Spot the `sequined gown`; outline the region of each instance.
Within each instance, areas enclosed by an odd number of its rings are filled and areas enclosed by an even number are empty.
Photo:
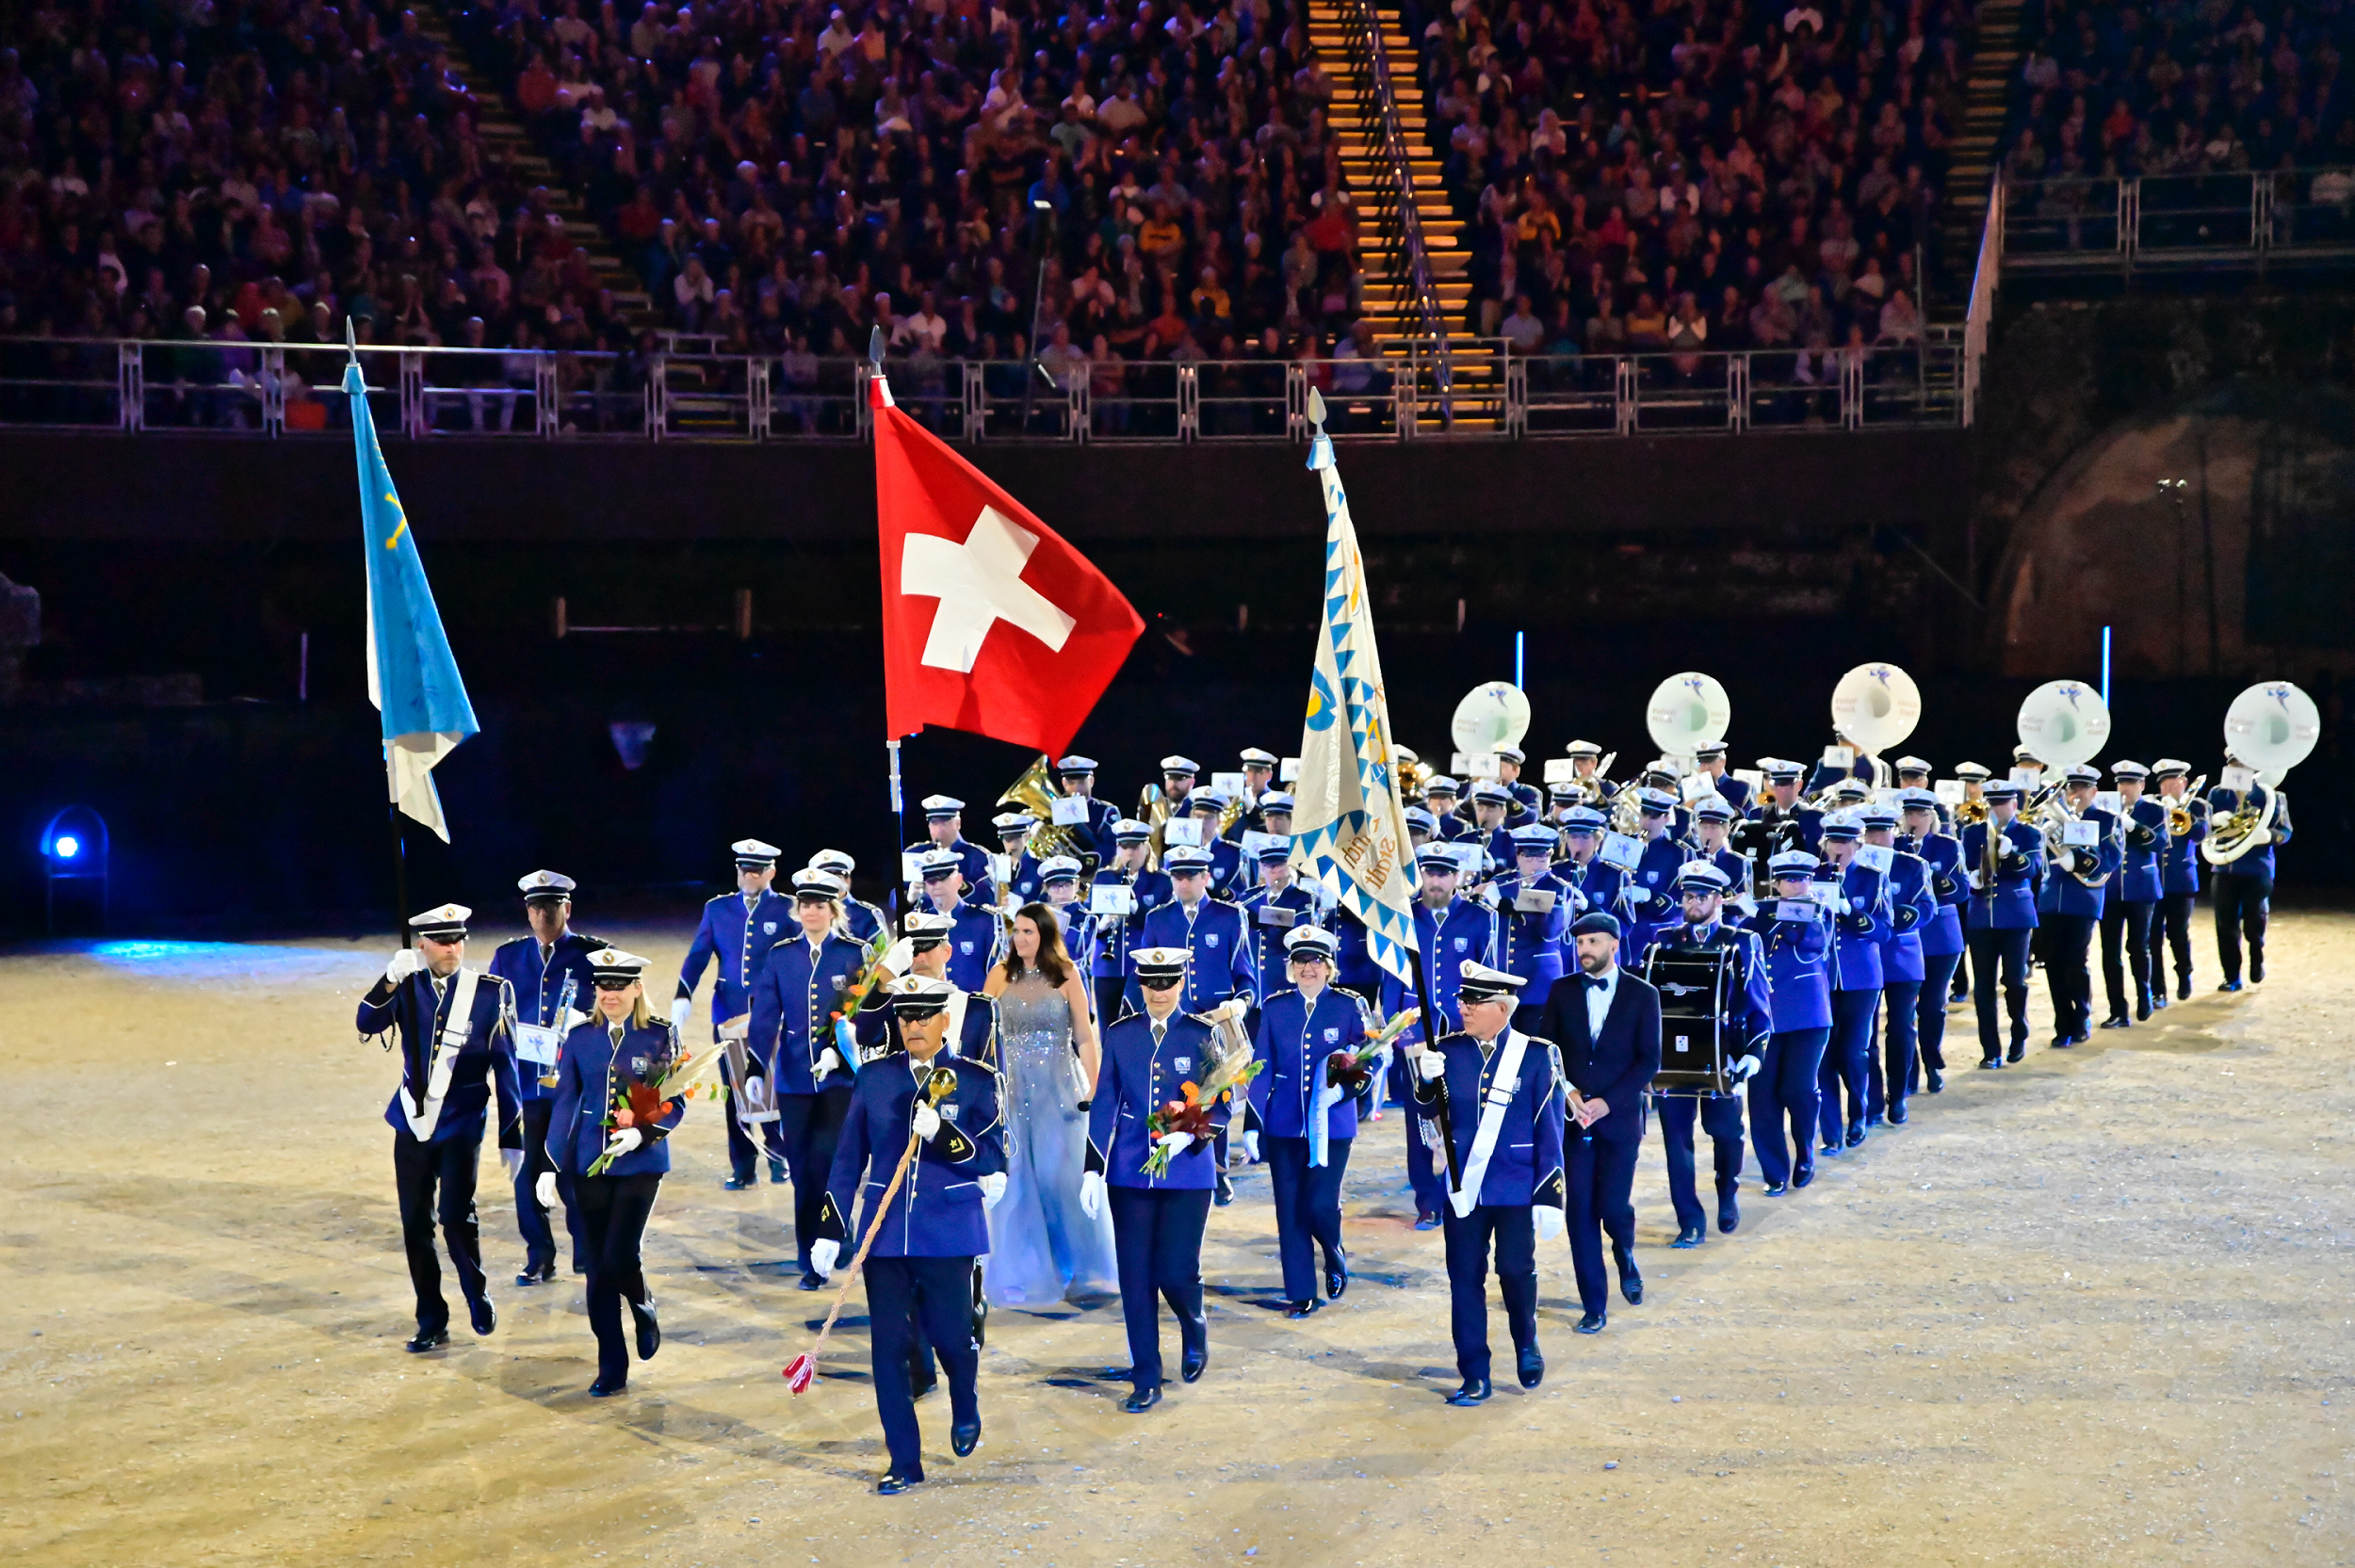
[[[999,997],[1000,1058],[1005,1080],[1002,1099],[1009,1176],[1005,1194],[989,1215],[991,1248],[983,1274],[987,1298],[994,1305],[1039,1305],[1059,1302],[1073,1289],[1111,1294],[1118,1288],[1109,1207],[1090,1220],[1079,1204],[1084,1159],[1086,1118],[1078,1107],[1072,1063],[1076,1060],[1069,1002],[1037,975],[1025,975]]]

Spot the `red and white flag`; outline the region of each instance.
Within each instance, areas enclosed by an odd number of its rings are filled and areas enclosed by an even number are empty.
[[[1142,619],[1109,579],[1073,547],[894,403],[883,377],[871,381],[888,728],[894,737],[934,724],[982,734],[1055,755],[1064,750],[1144,630]]]

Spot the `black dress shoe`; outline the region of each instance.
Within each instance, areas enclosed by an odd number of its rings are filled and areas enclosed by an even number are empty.
[[[614,1397],[626,1391],[626,1381],[608,1382],[600,1377],[590,1385],[588,1392],[591,1397],[600,1398]]]
[[[479,1336],[487,1336],[495,1330],[497,1319],[495,1303],[486,1297],[469,1303],[470,1322],[474,1332]]]
[[[1889,1125],[1905,1125],[1909,1119],[1909,1112],[1903,1103],[1891,1106],[1886,1115],[1886,1120]]]
[[[1821,1144],[1819,1148],[1819,1156],[1825,1157],[1838,1157],[1843,1151],[1843,1145],[1836,1140]]]
[[[2103,1022],[2099,1026],[2103,1029],[2115,1029],[2131,1027],[2133,1020],[2124,1014],[2113,1014]]]
[[[2249,976],[2250,982],[2260,984],[2264,981],[2266,974],[2265,959],[2262,952],[2251,950]]]
[[[1487,1379],[1467,1379],[1459,1389],[1447,1396],[1444,1402],[1452,1406],[1462,1407],[1475,1406],[1486,1401],[1490,1396],[1492,1388]]]
[[[1326,1292],[1329,1298],[1336,1301],[1340,1300],[1345,1292],[1351,1277],[1345,1261],[1327,1258],[1324,1277]]]
[[[1811,1184],[1816,1175],[1813,1164],[1800,1165],[1795,1169],[1791,1185],[1795,1188],[1803,1188]]]
[[[1925,1092],[1932,1094],[1942,1092],[1944,1080],[1941,1069],[1930,1069],[1926,1071],[1925,1085]]]
[[[2192,990],[2191,979],[2187,973],[2179,978],[2178,987],[2176,994],[2178,1000],[2187,1000],[2191,997]]]
[[[1426,1210],[1420,1210],[1413,1228],[1418,1231],[1427,1231],[1440,1226],[1441,1220],[1436,1213]]]
[[[1853,1148],[1860,1145],[1866,1140],[1867,1129],[1860,1123],[1847,1128],[1845,1139],[1845,1146]]]
[[[911,1368],[909,1382],[911,1401],[920,1399],[936,1390],[939,1381],[936,1373],[926,1375],[918,1373],[915,1368]]]
[[[1545,1368],[1544,1359],[1535,1345],[1517,1351],[1517,1372],[1519,1383],[1524,1389],[1535,1389],[1542,1383]]]
[[[2012,1042],[2006,1054],[2006,1060],[2011,1063],[2017,1063],[2023,1059],[2026,1043],[2025,1039]]]
[[[2220,983],[2217,989],[2220,993],[2236,993],[2242,990],[2242,982],[2237,979],[2229,979]]]
[[[1984,1058],[1977,1066],[1984,1070],[1995,1070],[2000,1069],[2005,1065],[2001,1055],[1993,1057]]]
[[[755,1184],[751,1177],[740,1177],[732,1175],[723,1180],[722,1185],[724,1190],[739,1191],[752,1188]]]
[[[1868,1128],[1884,1124],[1886,1112],[1871,1112],[1866,1118],[1863,1125]],[[1854,1135],[1854,1128],[1851,1132],[1852,1141],[1856,1141]]]
[[[968,1457],[979,1445],[982,1432],[982,1424],[978,1418],[971,1422],[952,1425],[950,1430],[951,1452],[958,1458]]]
[[[544,1283],[552,1283],[556,1276],[556,1264],[551,1260],[544,1264],[527,1264],[526,1269],[515,1276],[514,1284],[519,1287],[529,1287]]]
[[[1599,1334],[1605,1326],[1608,1317],[1601,1312],[1590,1312],[1585,1314],[1574,1327],[1574,1332],[1585,1334]]]
[[[1208,1348],[1206,1344],[1198,1348],[1187,1348],[1181,1354],[1181,1380],[1189,1384],[1197,1382],[1207,1367],[1209,1357]]]
[[[879,1495],[891,1495],[900,1494],[921,1482],[922,1476],[907,1476],[895,1471],[888,1472],[877,1482],[876,1491]]]
[[[2071,1038],[2071,1044],[2085,1044],[2089,1043],[2089,1030],[2081,1027]]]
[[[1615,1248],[1615,1261],[1619,1276],[1622,1294],[1630,1304],[1640,1304],[1643,1298],[1644,1282],[1635,1265],[1632,1252]]]
[[[2151,1001],[2152,1008],[2162,1010],[2168,1008],[2170,1000],[2163,979],[2154,984]]]
[[[654,1299],[649,1295],[643,1304],[625,1300],[635,1323],[636,1346],[639,1360],[649,1360],[656,1354],[661,1344],[661,1333]]]
[[[450,1339],[447,1328],[431,1330],[420,1329],[417,1334],[405,1343],[404,1348],[409,1353],[423,1353],[447,1346]]]
[[[1295,1319],[1306,1318],[1321,1309],[1323,1302],[1316,1298],[1289,1303],[1285,1316],[1289,1318]]]
[[[2135,1016],[2136,1022],[2149,1020],[2153,1010],[2153,1002],[2147,997],[2138,1004]],[[2165,1007],[2165,1000],[2163,996],[2157,1000],[2157,1006]]]
[[[784,1185],[788,1179],[787,1168],[783,1161],[772,1158],[769,1162],[769,1177],[771,1185]]]
[[[2052,1043],[2052,1049],[2063,1049],[2070,1048],[2074,1043],[2072,1036],[2065,1034],[2056,1034]]]
[[[1767,1183],[1763,1189],[1765,1197],[1778,1197],[1786,1195],[1790,1189],[1788,1183]]]
[[[1231,1180],[1226,1172],[1221,1171],[1216,1175],[1215,1181],[1214,1203],[1216,1206],[1228,1206],[1233,1203],[1234,1191]]]
[[[1736,1196],[1731,1192],[1720,1193],[1718,1215],[1718,1226],[1721,1234],[1732,1234],[1739,1226],[1740,1217]]]
[[[1158,1384],[1149,1388],[1135,1389],[1128,1399],[1124,1400],[1120,1408],[1126,1414],[1143,1414],[1154,1408],[1161,1400],[1161,1390]]]
[[[812,1269],[804,1269],[797,1284],[797,1288],[804,1292],[821,1290],[826,1283],[824,1278]]]
[[[1675,1250],[1688,1250],[1701,1245],[1706,1237],[1706,1228],[1698,1223],[1682,1228],[1670,1245]]]

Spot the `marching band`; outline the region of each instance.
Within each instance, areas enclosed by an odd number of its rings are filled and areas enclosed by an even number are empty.
[[[1233,1169],[1264,1164],[1276,1222],[1283,1311],[1306,1318],[1350,1287],[1340,1200],[1354,1145],[1389,1107],[1402,1124],[1417,1230],[1442,1229],[1462,1406],[1492,1398],[1486,1278],[1496,1272],[1522,1388],[1539,1386],[1537,1244],[1567,1237],[1584,1334],[1607,1326],[1606,1239],[1623,1300],[1643,1302],[1632,1193],[1649,1123],[1658,1120],[1679,1250],[1736,1232],[1748,1157],[1768,1198],[1783,1198],[1945,1087],[1947,1010],[1969,999],[1987,1070],[2024,1059],[2031,970],[2044,970],[2057,1050],[2089,1040],[2099,932],[2106,1029],[2130,1028],[2191,994],[2190,906],[2209,873],[2223,992],[2263,981],[2275,849],[2292,836],[2280,778],[2313,748],[2312,703],[2282,682],[2250,688],[2229,715],[2223,781],[2205,797],[2182,760],[2092,762],[2110,731],[2098,695],[2064,681],[2031,695],[2010,772],[1883,757],[1914,728],[1920,699],[1902,671],[1876,664],[1842,682],[1823,758],[1726,768],[1724,691],[1700,674],[1664,682],[1651,712],[1660,758],[1616,781],[1600,746],[1576,740],[1530,784],[1518,732],[1437,773],[1396,749],[1414,881],[1412,978],[1374,965],[1363,925],[1295,865],[1284,759],[1251,748],[1229,777],[1170,754],[1129,817],[1096,799],[1092,758],[1042,759],[1002,800],[995,855],[963,839],[962,800],[925,798],[926,837],[904,850],[891,916],[849,896],[850,856],[821,849],[774,891],[783,850],[753,838],[733,845],[738,887],[705,907],[665,1020],[645,1006],[642,960],[569,930],[573,881],[544,870],[522,879],[531,936],[503,946],[483,974],[463,968],[468,910],[430,910],[358,1010],[361,1030],[398,1036],[402,1081],[387,1111],[422,1353],[449,1339],[433,1235],[437,1220],[478,1334],[495,1328],[472,1203],[480,1143],[495,1133],[515,1188],[526,1286],[554,1279],[560,1207],[599,1347],[594,1395],[627,1387],[626,1304],[642,1361],[661,1340],[638,1253],[696,1064],[720,1074],[732,1190],[749,1187],[765,1154],[772,1182],[790,1182],[801,1288],[865,1276],[890,1494],[924,1479],[914,1400],[945,1369],[956,1456],[981,1442],[976,1370],[987,1303],[1117,1285],[1128,1332],[1131,1414],[1163,1401],[1162,1305],[1176,1317],[1183,1383],[1210,1366],[1200,1252],[1212,1207],[1234,1202]],[[714,964],[708,1044],[686,1042],[694,994]],[[1708,1139],[1715,1205],[1703,1202],[1697,1135]]]

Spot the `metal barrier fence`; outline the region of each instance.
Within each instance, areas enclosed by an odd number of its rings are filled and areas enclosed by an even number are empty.
[[[2020,270],[2130,270],[2136,267],[2249,267],[2355,258],[2355,170],[2340,168],[2257,173],[2245,172],[2001,182],[2003,265]]]
[[[1384,360],[1068,362],[1054,379],[1038,363],[950,361],[923,353],[885,364],[896,403],[947,440],[1136,443],[1307,440],[1308,389],[1322,391],[1336,435],[1409,440],[1437,436],[1507,438],[1806,427],[1959,426],[1963,350],[1952,341],[1856,349],[1523,355],[1494,339],[1472,345],[1410,344],[1406,355]],[[803,355],[639,354],[361,348],[379,431],[410,438],[860,442],[869,433],[869,364]],[[240,342],[0,338],[0,427],[132,431],[165,430],[292,438],[349,431],[342,348]],[[1025,377],[1039,380],[1025,416]]]

